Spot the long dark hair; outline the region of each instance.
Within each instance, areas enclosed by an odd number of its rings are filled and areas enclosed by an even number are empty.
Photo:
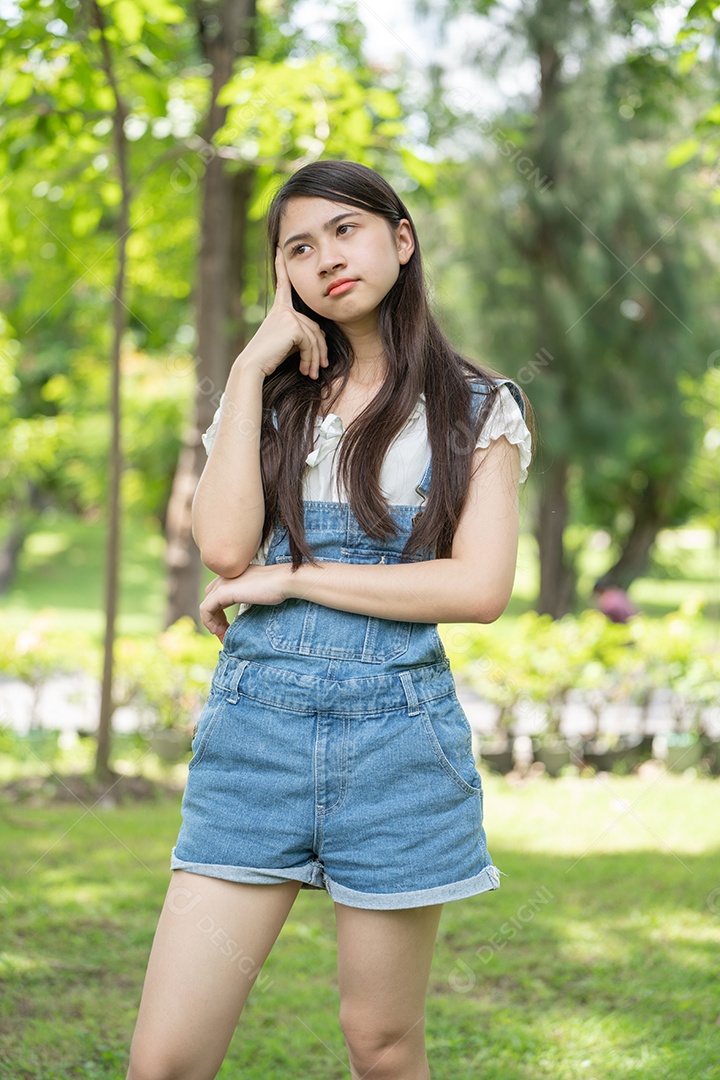
[[[274,260],[283,213],[289,200],[299,196],[317,197],[354,206],[386,219],[394,229],[404,217],[409,221],[416,248],[379,307],[379,334],[387,359],[386,379],[369,405],[353,421],[341,440],[337,467],[342,486],[363,531],[380,541],[398,532],[380,488],[380,470],[390,444],[408,420],[422,392],[425,396],[428,437],[432,454],[432,478],[427,500],[403,549],[402,560],[427,547],[435,551],[438,558],[448,557],[470,482],[473,449],[498,392],[492,380],[498,375],[457,353],[443,335],[430,310],[426,294],[418,237],[409,212],[390,185],[374,170],[351,161],[321,160],[300,168],[278,189],[269,208],[267,224],[269,269],[276,286]],[[323,402],[333,405],[348,381],[353,357],[350,343],[338,326],[308,307],[292,289],[294,307],[317,322],[326,334],[329,364],[313,380],[299,372],[299,353],[290,354],[264,381],[261,441],[261,466],[266,508],[262,543],[277,522],[287,527],[293,570],[305,560],[315,563],[304,534],[303,479],[306,458],[314,446],[315,422]],[[476,420],[472,422],[470,378],[488,379],[488,391]]]

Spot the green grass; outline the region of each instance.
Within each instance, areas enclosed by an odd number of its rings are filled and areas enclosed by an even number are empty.
[[[19,629],[41,613],[67,629],[84,631],[101,637],[104,630],[104,614],[105,525],[88,523],[67,515],[49,513],[45,523],[28,537],[20,559],[16,578],[10,591],[0,599],[0,607],[4,624]],[[162,629],[166,603],[166,572],[163,559],[164,540],[155,520],[125,522],[122,530],[120,590],[117,629],[118,634],[157,633]],[[214,576],[206,571],[203,580],[208,581]]]
[[[427,1042],[433,1080],[708,1080],[719,1077],[717,959],[720,934],[717,822],[720,818],[720,788],[710,780],[655,773],[641,777],[533,779],[513,788],[504,778],[485,776],[485,824],[493,860],[504,873],[499,891],[445,904],[431,975],[427,1014]],[[168,859],[180,822],[178,797],[151,806],[41,808],[0,804],[0,895],[3,935],[0,957],[0,1076],[5,1080],[123,1079],[150,946],[169,878]],[[339,1025],[333,902],[324,894],[301,892],[242,1014],[219,1078],[345,1080],[349,1074]]]

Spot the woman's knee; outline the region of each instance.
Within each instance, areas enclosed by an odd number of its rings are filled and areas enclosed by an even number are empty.
[[[340,1024],[352,1064],[360,1073],[369,1072],[369,1080],[382,1076],[400,1075],[403,1064],[425,1057],[425,1034],[424,1015],[406,1020],[396,1019],[352,1011],[341,1007]]]
[[[177,1054],[164,1052],[156,1050],[139,1048],[131,1050],[130,1059],[126,1080],[212,1080],[216,1075],[217,1070],[210,1072],[204,1071],[186,1060],[181,1060]]]

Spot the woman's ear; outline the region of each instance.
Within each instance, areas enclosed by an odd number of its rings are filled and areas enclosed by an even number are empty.
[[[415,249],[415,245],[411,227],[407,219],[401,219],[395,233],[399,262],[404,266],[409,260]]]

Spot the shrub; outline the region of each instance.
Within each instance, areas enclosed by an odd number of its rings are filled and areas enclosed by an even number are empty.
[[[218,640],[211,635],[198,632],[192,619],[185,617],[157,636],[122,636],[117,639],[115,649],[114,701],[116,706],[136,706],[145,720],[145,731],[159,727],[186,730],[202,708],[218,656]],[[100,681],[103,650],[89,634],[57,630],[45,617],[39,617],[27,629],[17,633],[5,632],[0,635],[0,676],[20,680],[32,688],[31,727],[35,721],[39,700],[48,680],[60,674],[85,673]]]
[[[598,727],[604,707],[611,703],[639,704],[645,711],[656,691],[668,689],[676,730],[701,730],[712,709],[720,703],[720,651],[703,641],[695,615],[682,611],[654,621],[637,615],[626,624],[614,624],[597,611],[589,610],[578,616],[569,615],[554,621],[549,616],[528,612],[517,619],[510,642],[465,627],[461,636],[451,634],[449,654],[459,673],[479,695],[498,706],[498,725],[508,727],[523,710],[533,710],[541,716],[547,736],[559,733],[563,706],[570,690],[577,692],[592,710]],[[453,653],[461,648],[459,658]]]
[[[218,655],[218,643],[216,638],[197,631],[191,618],[185,616],[157,637],[123,637],[118,639],[116,654],[116,700],[118,704],[132,704],[140,708],[150,719],[149,728],[177,728],[183,730],[194,721],[204,703]]]

